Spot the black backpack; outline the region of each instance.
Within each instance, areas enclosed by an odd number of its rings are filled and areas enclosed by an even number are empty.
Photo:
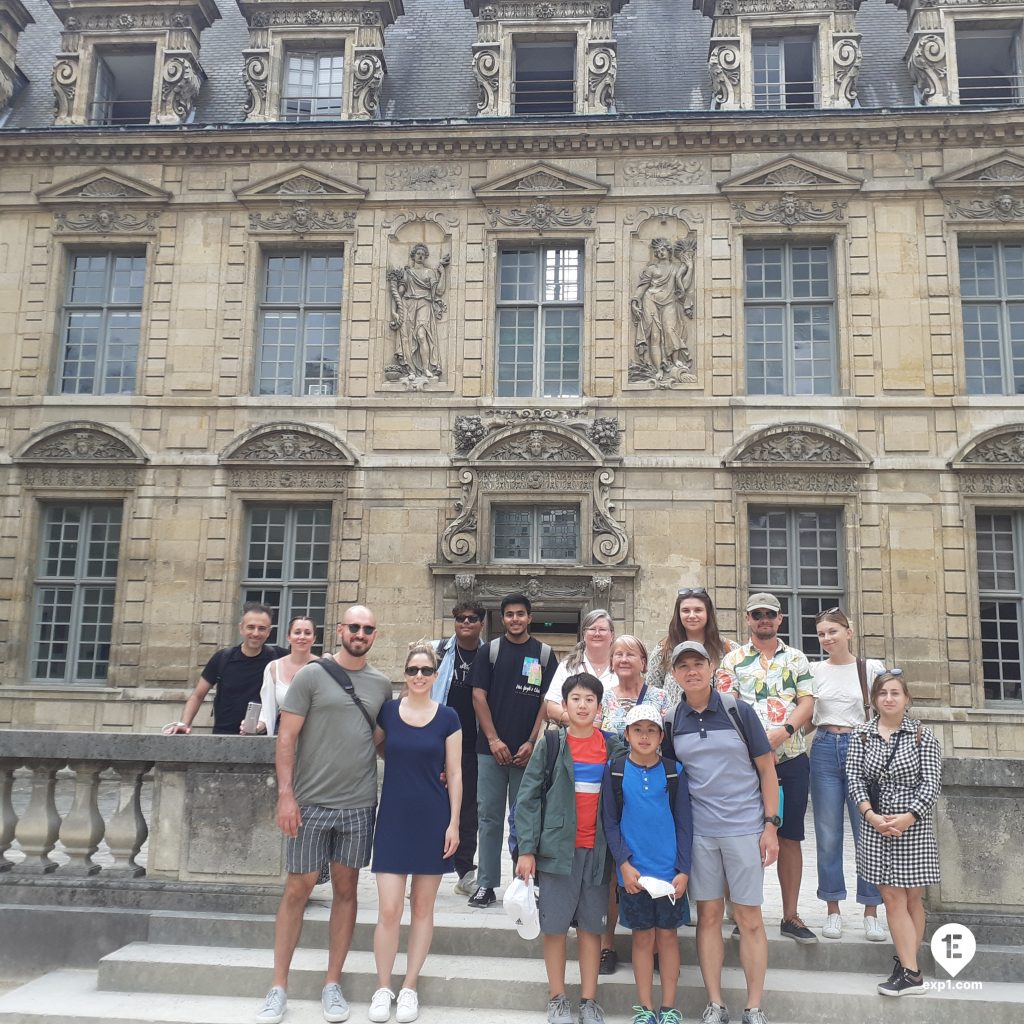
[[[617,812],[617,818],[621,821],[624,802],[623,789],[623,781],[625,764],[629,755],[621,755],[611,761],[610,770],[613,791]],[[679,774],[675,757],[661,756],[661,763],[665,771],[670,811],[674,811],[679,779]]]

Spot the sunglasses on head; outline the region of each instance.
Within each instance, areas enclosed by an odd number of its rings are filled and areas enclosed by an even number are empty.
[[[426,666],[407,666],[404,671],[406,675],[414,677],[420,675],[427,677],[435,673],[436,669],[428,665]]]
[[[353,623],[349,623],[345,624],[345,627],[353,636],[358,635],[361,631],[365,636],[370,636],[374,634],[376,630],[376,626]]]
[[[754,621],[761,621],[767,619],[774,619],[779,613],[770,609],[756,609],[748,612],[748,614]]]
[[[455,622],[461,624],[475,624],[481,621],[480,616],[473,614],[456,616],[455,617]]]
[[[677,596],[680,598],[685,598],[690,596],[703,595],[707,595],[707,590],[703,587],[693,587],[691,588],[685,588],[677,590]]]
[[[844,615],[843,614],[839,606],[837,606],[820,611],[815,617],[815,621],[818,622],[827,615],[836,614]]]
[[[899,678],[904,675],[904,671],[901,668],[895,667],[886,670],[886,671],[880,674],[880,676],[887,677]]]

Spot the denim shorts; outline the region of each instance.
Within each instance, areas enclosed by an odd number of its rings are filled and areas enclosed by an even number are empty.
[[[618,890],[619,908],[619,923],[632,931],[641,931],[653,929],[677,930],[684,922],[684,915],[686,904],[684,900],[677,900],[673,903],[668,897],[653,898],[646,890],[634,894],[628,893],[621,885]]]

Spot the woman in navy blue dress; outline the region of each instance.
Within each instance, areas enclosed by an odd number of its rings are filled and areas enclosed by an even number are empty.
[[[429,695],[436,679],[437,656],[429,641],[412,644],[405,664],[405,696],[385,703],[378,714],[375,738],[385,759],[384,777],[375,830],[372,869],[376,876],[378,895],[378,919],[373,943],[379,986],[371,1000],[368,1019],[378,1022],[389,1021],[392,1000],[391,977],[399,942],[399,933],[408,876],[412,875],[406,976],[396,1001],[396,1020],[402,1024],[416,1020],[418,1013],[417,980],[432,941],[434,905],[442,874],[453,870],[451,858],[459,844],[459,821],[462,793],[461,764],[462,727],[455,711],[432,700]]]

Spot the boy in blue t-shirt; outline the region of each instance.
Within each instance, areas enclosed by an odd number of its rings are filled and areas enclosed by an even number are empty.
[[[679,763],[661,757],[663,726],[660,713],[654,705],[640,704],[631,709],[626,718],[625,738],[630,748],[629,754],[610,763],[605,772],[602,791],[603,824],[610,852],[618,866],[620,923],[633,931],[632,960],[639,1005],[632,1024],[681,1024],[681,1016],[675,1005],[680,966],[677,929],[683,922],[683,901],[691,866],[692,820],[688,786]],[[666,896],[654,898],[639,882],[640,877],[653,878],[672,885],[675,903]],[[658,953],[661,984],[661,1010],[654,1013],[653,984],[655,947]]]

